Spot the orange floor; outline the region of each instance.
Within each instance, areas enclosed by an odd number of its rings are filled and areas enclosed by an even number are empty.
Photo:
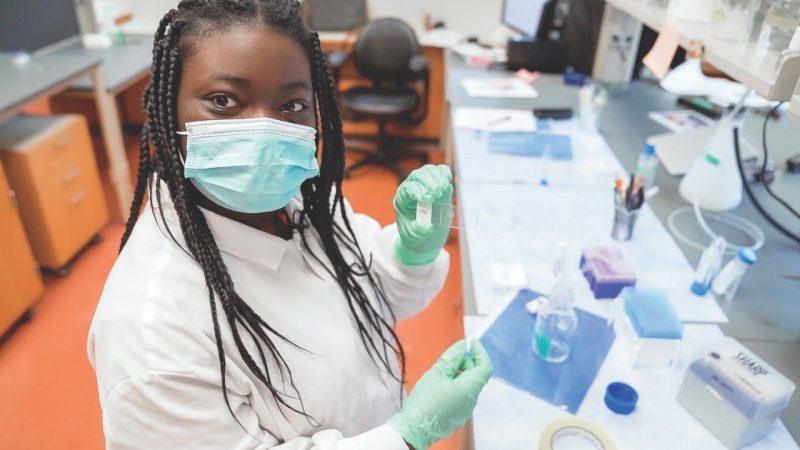
[[[104,443],[94,374],[87,360],[85,345],[88,327],[107,274],[114,262],[122,229],[122,224],[114,223],[103,229],[101,242],[89,247],[76,259],[70,275],[64,278],[46,277],[46,291],[34,307],[34,320],[19,326],[0,342],[0,448],[17,450],[40,449],[102,449]],[[463,336],[462,326],[461,279],[457,242],[454,238],[447,246],[452,263],[446,286],[431,306],[418,316],[399,325],[399,332],[408,355],[409,388],[449,344]],[[396,188],[396,181],[389,173],[380,169],[366,169],[345,183],[345,193],[356,211],[369,214],[385,225],[393,220],[391,200]],[[434,450],[456,449],[459,435],[435,445]],[[137,138],[129,139],[129,157],[135,160]]]

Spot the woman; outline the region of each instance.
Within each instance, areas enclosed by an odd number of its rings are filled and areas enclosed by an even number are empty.
[[[141,142],[139,175],[120,255],[108,279],[90,330],[89,355],[97,374],[107,449],[424,449],[464,424],[493,368],[485,352],[476,341],[469,356],[462,341],[451,347],[417,384],[407,400],[401,399],[405,356],[392,326],[424,308],[441,288],[449,266],[449,256],[442,250],[449,227],[414,221],[416,204],[449,204],[452,196],[451,175],[446,166],[424,166],[402,183],[395,198],[397,224],[381,230],[374,220],[352,212],[341,190],[344,165],[342,128],[335,93],[317,35],[305,29],[296,0],[185,0],[162,19],[155,37],[151,79],[143,97],[147,119]],[[137,218],[147,192],[151,209]]]

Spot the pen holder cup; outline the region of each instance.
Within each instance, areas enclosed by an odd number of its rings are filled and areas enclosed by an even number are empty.
[[[629,210],[623,205],[616,205],[615,208],[614,220],[611,235],[612,238],[618,241],[628,241],[632,238],[634,227],[639,215],[640,209],[633,210]]]

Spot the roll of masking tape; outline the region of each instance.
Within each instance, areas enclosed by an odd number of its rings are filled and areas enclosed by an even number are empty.
[[[542,432],[539,444],[539,450],[615,450],[613,443],[609,436],[595,425],[587,421],[576,418],[568,418],[555,421],[548,425]]]

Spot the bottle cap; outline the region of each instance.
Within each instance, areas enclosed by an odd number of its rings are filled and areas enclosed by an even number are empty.
[[[651,145],[653,144],[648,144],[644,146],[643,152],[644,154],[652,156],[653,155],[655,155],[655,150],[656,152],[655,146]]]
[[[752,250],[745,248],[738,251],[738,258],[746,264],[750,265],[754,264],[757,260],[757,256]]]
[[[638,398],[638,394],[636,390],[628,384],[620,382],[612,382],[607,387],[604,401],[607,407],[612,411],[618,414],[626,415],[631,413],[635,408]]]

